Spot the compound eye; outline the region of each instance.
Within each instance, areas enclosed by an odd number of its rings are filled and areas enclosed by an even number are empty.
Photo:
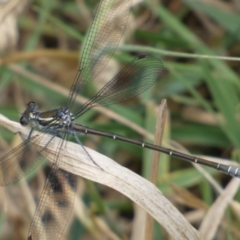
[[[28,105],[27,105],[30,110],[33,111],[33,112],[38,110],[38,107],[36,103],[34,102],[29,102]]]
[[[26,117],[22,116],[20,119],[20,123],[23,127],[24,126],[28,125],[29,121]]]

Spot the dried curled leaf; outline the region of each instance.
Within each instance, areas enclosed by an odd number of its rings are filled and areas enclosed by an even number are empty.
[[[70,142],[68,142],[65,150],[62,155],[63,157],[59,163],[59,167],[74,174],[108,186],[124,194],[150,214],[156,221],[164,227],[169,234],[175,239],[184,239],[182,240],[191,239],[202,239],[201,235],[197,232],[185,218],[162,194],[157,187],[150,182],[126,168],[121,166],[111,159],[93,150],[86,147],[86,150],[102,169],[101,169],[92,162],[81,147],[77,144]],[[0,124],[14,132],[20,131],[27,136],[28,132],[28,129],[22,127],[17,123],[9,120],[1,115],[0,116]],[[51,148],[47,147],[46,151],[50,161],[54,158],[58,144],[61,139],[55,138],[51,144]],[[45,146],[51,136],[46,134],[38,144],[41,146]]]

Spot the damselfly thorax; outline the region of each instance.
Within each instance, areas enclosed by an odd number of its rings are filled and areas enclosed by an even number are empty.
[[[23,113],[20,119],[20,121],[21,125],[25,126],[31,123],[35,125],[37,125],[41,128],[42,127],[48,126],[51,128],[65,128],[71,126],[72,122],[74,119],[74,115],[70,112],[68,108],[64,107],[57,109],[41,112],[38,111],[38,105],[34,102],[29,102],[26,109]]]

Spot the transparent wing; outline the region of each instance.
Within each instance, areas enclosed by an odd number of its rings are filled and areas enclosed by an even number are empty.
[[[58,168],[58,164],[62,157],[63,150],[61,150],[55,157],[53,164],[49,173],[36,210],[30,227],[28,239],[56,239],[60,239],[63,232],[70,218],[73,206],[75,194],[76,190],[77,180],[76,176],[64,170]],[[62,140],[56,150],[59,149],[65,149],[67,141]]]
[[[42,137],[48,137],[48,139],[52,139],[54,136],[47,136],[39,133],[39,134],[34,136],[28,140],[25,141],[21,144],[5,155],[1,157],[0,164],[0,185],[3,186],[7,185],[12,184],[18,181],[23,177],[35,169],[45,158],[41,153],[44,151],[44,148],[36,144]]]
[[[83,49],[81,59],[80,69],[77,74],[75,78],[74,82],[71,88],[70,93],[67,104],[67,108],[71,109],[77,94],[83,85],[87,83],[97,76],[105,66],[111,57],[115,50],[126,28],[127,23],[131,6],[131,0],[101,0],[97,8],[95,16],[92,24],[88,32],[82,48]]]
[[[163,65],[161,61],[155,57],[141,56],[133,60],[127,65],[111,80],[92,98],[83,105],[80,110],[75,113],[76,117],[78,117],[93,107],[98,105],[105,106],[121,102],[134,97],[145,91],[153,85],[162,69],[163,69]]]

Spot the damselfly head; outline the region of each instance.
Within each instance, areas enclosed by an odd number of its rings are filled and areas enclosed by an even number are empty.
[[[31,120],[33,115],[35,115],[35,113],[36,113],[38,109],[38,105],[34,102],[29,102],[26,109],[23,113],[20,119],[20,124],[24,126],[28,125],[28,124]]]

